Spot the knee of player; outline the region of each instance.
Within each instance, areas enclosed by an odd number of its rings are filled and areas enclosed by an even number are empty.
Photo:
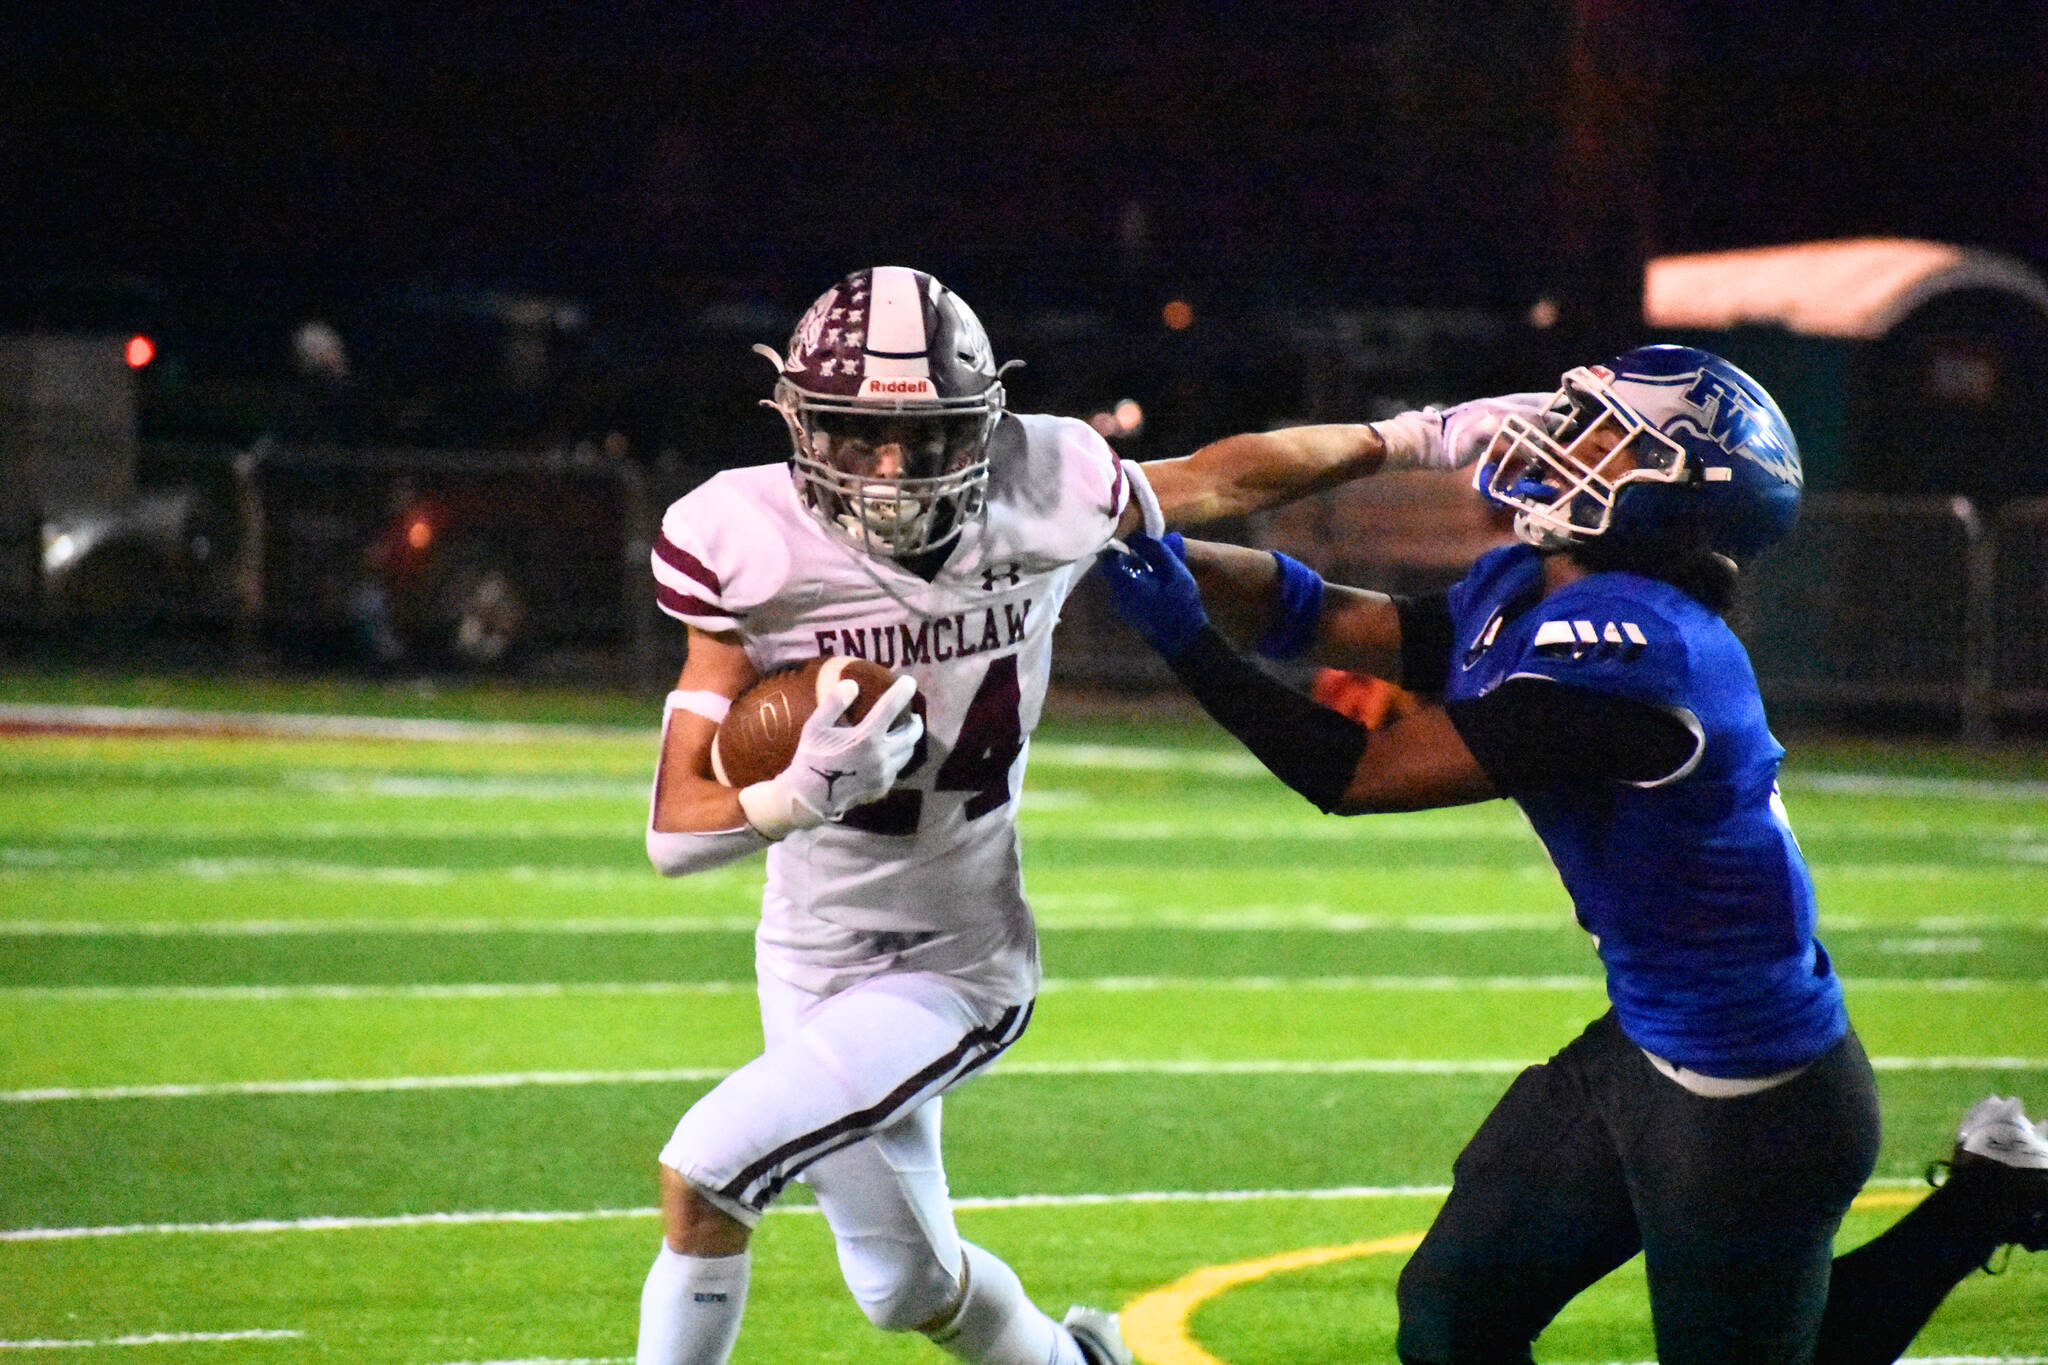
[[[1396,1297],[1402,1342],[1411,1346],[1440,1337],[1444,1323],[1453,1315],[1459,1292],[1451,1276],[1430,1260],[1425,1248],[1409,1258],[1398,1275]]]
[[[1426,1242],[1403,1267],[1397,1283],[1398,1324],[1395,1347],[1401,1365],[1445,1365],[1468,1360],[1526,1360],[1535,1331],[1523,1335],[1512,1307],[1467,1278],[1453,1257],[1439,1258]],[[1503,1267],[1496,1274],[1513,1274]]]
[[[751,1237],[751,1224],[711,1200],[703,1191],[675,1169],[664,1163],[659,1169],[665,1240],[671,1249],[682,1254],[705,1256],[735,1255],[746,1250]]]
[[[866,1317],[877,1327],[890,1332],[935,1331],[945,1326],[958,1308],[961,1284],[957,1271],[942,1266],[926,1248],[899,1244],[884,1255],[876,1255],[873,1248],[865,1248],[857,1263],[842,1254],[842,1267],[850,1291]]]

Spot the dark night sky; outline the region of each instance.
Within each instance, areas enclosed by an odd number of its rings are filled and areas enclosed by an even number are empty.
[[[1114,273],[1127,203],[1147,209],[1142,272],[1220,297],[1315,293],[1380,302],[1517,303],[1555,266],[1560,129],[1559,39],[1571,0],[1500,6],[1441,1],[1407,5],[1197,6],[956,3],[266,7],[89,7],[14,35],[0,129],[0,212],[16,274],[112,272],[318,293],[417,280],[531,287],[653,303],[752,289],[783,302],[807,297],[840,270],[888,258],[933,266],[977,298],[1060,301]],[[1649,104],[1623,102],[1623,139],[1654,149],[1638,184],[1646,246],[1673,251],[1865,233],[1918,235],[1996,247],[2048,264],[2048,23],[2041,4],[1955,8],[1904,1],[1776,4],[1663,0],[1665,75]]]

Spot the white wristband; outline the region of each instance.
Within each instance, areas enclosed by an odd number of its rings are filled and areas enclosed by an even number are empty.
[[[1422,468],[1430,464],[1432,439],[1441,446],[1441,420],[1433,411],[1405,411],[1394,417],[1369,424],[1382,440],[1385,452],[1381,468],[1382,472],[1397,472]]]
[[[730,710],[731,701],[720,694],[705,690],[678,690],[670,691],[665,700],[664,713],[675,710],[684,710],[707,720],[716,725],[722,724]]]
[[[1144,534],[1156,539],[1165,533],[1166,527],[1159,502],[1141,465],[1129,460],[1121,460],[1120,464],[1131,485],[1131,496],[1138,504],[1141,514],[1141,529]]]

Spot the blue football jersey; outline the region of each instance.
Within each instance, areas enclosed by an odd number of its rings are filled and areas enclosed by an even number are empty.
[[[1769,732],[1748,655],[1720,616],[1672,585],[1625,572],[1592,573],[1543,597],[1543,556],[1519,544],[1489,552],[1447,596],[1454,632],[1445,703],[1480,699],[1509,679],[1545,680],[1658,708],[1679,719],[1700,741],[1690,761],[1654,783],[1561,778],[1518,785],[1513,792],[1556,865],[1583,927],[1595,937],[1620,1025],[1636,1044],[1683,1067],[1720,1077],[1757,1077],[1807,1063],[1842,1036],[1848,1026],[1839,983],[1815,934],[1815,900],[1811,879],[1776,791],[1782,747]]]

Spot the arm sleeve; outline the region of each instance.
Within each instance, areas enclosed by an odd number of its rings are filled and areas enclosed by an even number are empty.
[[[1420,597],[1394,597],[1401,630],[1401,651],[1402,685],[1412,691],[1433,695],[1440,694],[1448,681],[1450,656],[1453,644],[1453,620],[1447,594],[1438,593]]]
[[[657,763],[650,799],[645,845],[649,860],[663,876],[675,877],[716,867],[767,847],[769,840],[746,823],[729,830],[702,832],[657,830],[654,823],[661,784],[661,771],[666,754],[668,728],[674,712],[682,708],[719,724],[729,708],[728,700],[714,693],[671,691],[664,708],[660,752],[665,756]]]
[[[1186,648],[1167,660],[1178,679],[1218,723],[1235,737],[1277,777],[1327,814],[1337,807],[1354,777],[1368,740],[1367,728],[1305,697],[1236,652],[1212,626],[1202,630]]]
[[[1611,780],[1653,787],[1679,779],[1691,771],[1704,751],[1704,732],[1691,711],[1660,706],[1533,675],[1517,675],[1482,697],[1446,702],[1445,711],[1478,762],[1499,789],[1510,794],[1561,780]]]

